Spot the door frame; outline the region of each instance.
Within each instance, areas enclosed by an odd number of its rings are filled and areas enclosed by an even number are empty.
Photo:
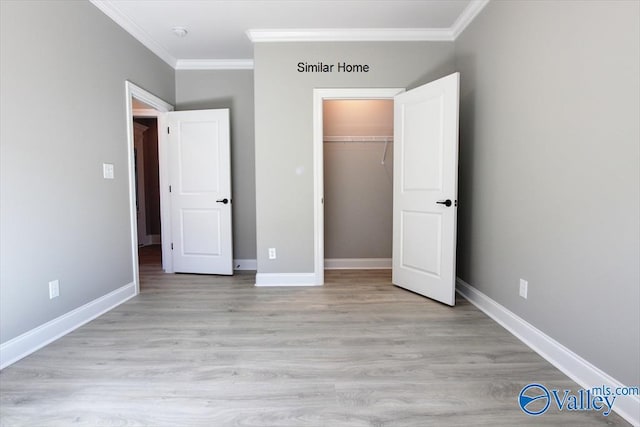
[[[405,92],[406,88],[325,88],[313,90],[313,162],[314,186],[314,285],[324,285],[324,185],[323,132],[323,101],[341,99],[393,99],[396,95]]]
[[[136,295],[140,293],[137,224],[135,168],[134,143],[133,117],[134,113],[132,102],[134,98],[152,107],[157,113],[155,114],[147,110],[145,115],[158,117],[158,147],[160,191],[162,259],[162,266],[165,272],[169,273],[173,271],[170,246],[171,240],[169,195],[168,186],[168,164],[167,153],[168,145],[167,134],[159,131],[165,127],[166,119],[166,113],[174,110],[174,106],[127,80],[125,84],[125,104],[128,158],[128,178],[131,234],[131,243],[133,270],[133,280],[135,284],[135,291]]]

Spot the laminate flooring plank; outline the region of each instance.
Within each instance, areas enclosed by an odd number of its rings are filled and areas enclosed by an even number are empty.
[[[300,288],[255,288],[255,274],[245,272],[229,277],[161,273],[157,248],[141,249],[141,294],[129,301],[0,372],[0,426],[7,426],[208,426],[332,427],[367,426],[575,426],[628,425],[614,413],[607,417],[595,412],[566,412],[552,408],[540,417],[529,417],[520,410],[516,399],[523,386],[538,381],[550,388],[577,391],[579,386],[462,298],[453,309],[391,285],[389,270],[326,271],[324,287]]]

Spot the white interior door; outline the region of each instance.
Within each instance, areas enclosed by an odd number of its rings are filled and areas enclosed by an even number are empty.
[[[396,96],[394,110],[394,190],[393,223],[393,267],[392,280],[394,284],[449,305],[455,305],[456,216],[457,208],[458,118],[459,90],[459,72]]]
[[[169,166],[173,268],[174,272],[233,275],[232,244],[229,120],[229,109],[215,110],[182,111],[167,113],[169,132]]]

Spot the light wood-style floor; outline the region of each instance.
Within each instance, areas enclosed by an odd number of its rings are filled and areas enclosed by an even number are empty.
[[[550,388],[578,390],[578,386],[462,298],[453,309],[391,285],[389,271],[328,271],[324,288],[254,288],[255,275],[246,273],[230,277],[194,275],[168,275],[161,273],[156,250],[142,249],[141,295],[0,372],[0,425],[5,426],[405,426],[551,425],[562,426],[627,425],[617,414],[606,417],[594,412],[561,412],[553,408],[539,417],[526,416],[518,407],[517,394],[527,383],[538,382]]]

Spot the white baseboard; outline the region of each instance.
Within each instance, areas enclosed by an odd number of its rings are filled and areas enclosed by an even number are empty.
[[[92,320],[126,301],[136,295],[136,285],[132,282],[63,315],[31,330],[0,345],[0,369],[3,369]]]
[[[541,356],[578,384],[584,389],[589,389],[606,385],[612,388],[626,386],[607,374],[515,314],[459,278],[458,277],[456,289],[459,294],[502,326]],[[614,403],[613,410],[634,426],[640,425],[640,396],[619,396]],[[532,382],[536,379],[532,378]],[[638,386],[634,384],[630,386]]]
[[[159,235],[145,235],[143,239],[138,239],[138,245],[141,246],[147,246],[152,245],[161,244],[161,236]]]
[[[257,270],[257,260],[255,259],[234,259],[233,262],[234,270]]]
[[[392,258],[341,258],[339,259],[324,259],[324,265],[325,269],[392,269]]]
[[[315,273],[256,273],[256,282],[255,286],[318,286],[322,285],[316,277]]]

